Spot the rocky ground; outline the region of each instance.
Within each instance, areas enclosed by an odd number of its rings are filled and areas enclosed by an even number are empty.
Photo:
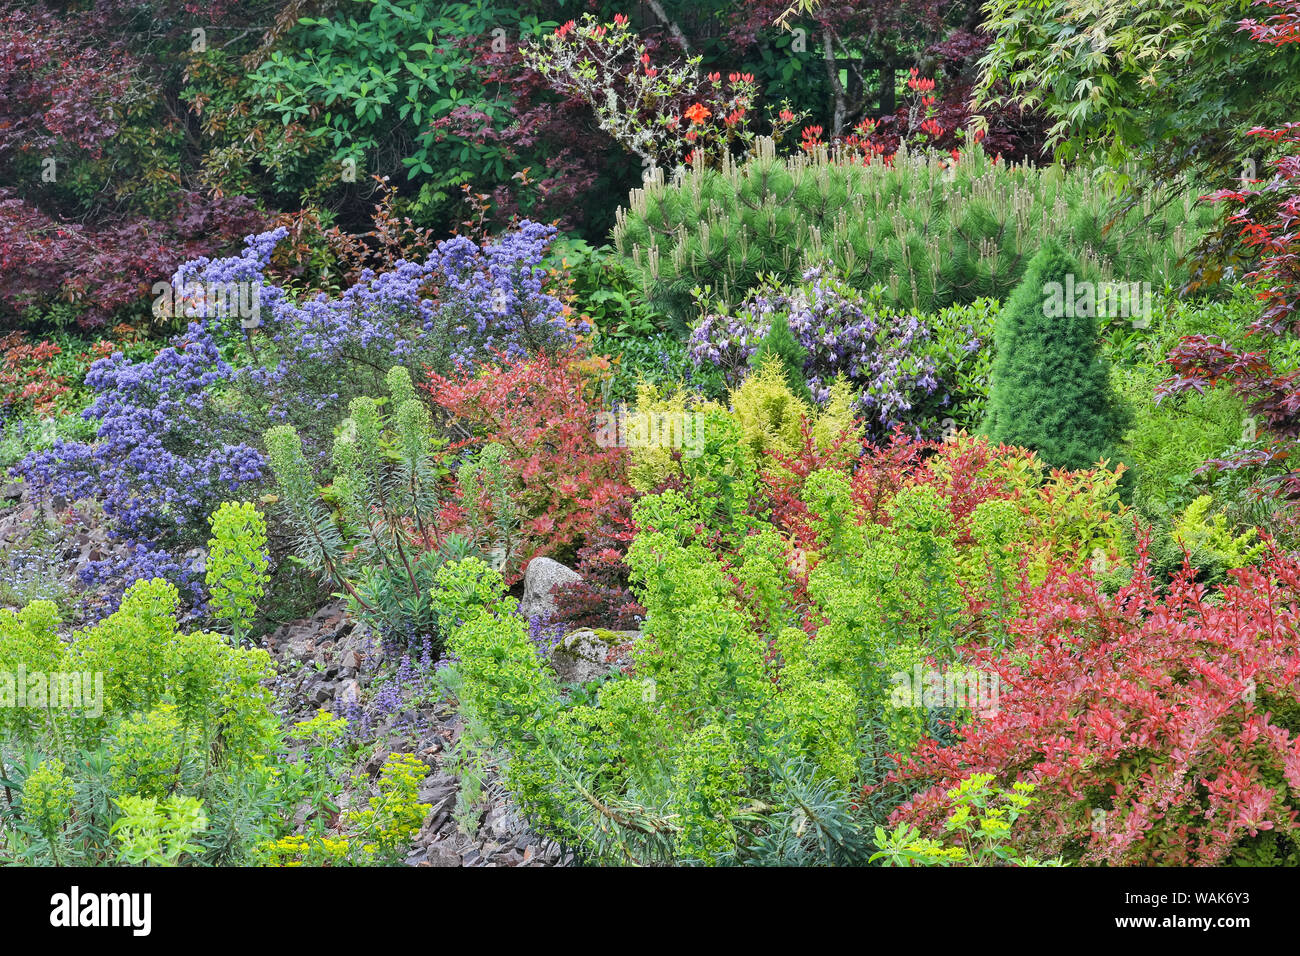
[[[491,765],[481,769],[482,783],[475,793],[462,796],[462,778],[453,765],[463,725],[451,701],[426,697],[417,698],[413,706],[375,719],[365,734],[364,770],[373,776],[390,752],[413,753],[430,767],[418,798],[433,807],[406,862],[418,866],[549,866],[566,864],[558,847],[534,835],[514,810]],[[279,674],[276,690],[287,722],[309,719],[319,708],[341,712],[373,695],[371,682],[383,674],[391,680],[394,662],[384,662],[383,650],[355,627],[340,603],[332,603],[312,617],[280,627],[266,639],[266,648],[278,662]],[[344,806],[352,794],[344,793]]]
[[[407,859],[413,866],[552,866],[572,863],[557,846],[532,832],[512,805],[489,758],[478,757],[467,774],[459,742],[464,728],[460,715],[432,677],[432,660],[395,660],[349,616],[341,602],[331,602],[309,617],[282,625],[260,642],[275,659],[278,672],[274,688],[285,725],[311,718],[320,708],[349,717],[357,731],[352,741],[362,749],[358,768],[373,778],[389,753],[412,753],[429,766],[418,798],[433,807]],[[0,604],[22,604],[41,597],[57,601],[70,611],[72,627],[84,622],[78,574],[90,562],[112,557],[118,549],[94,516],[31,503],[17,484],[0,488]],[[584,629],[554,632],[549,657],[560,681],[582,683],[629,663],[628,652],[636,632]],[[536,558],[528,567],[520,609],[525,616],[545,620],[554,612],[553,587],[582,579],[576,572],[548,558]],[[341,808],[366,797],[348,786],[341,797]]]

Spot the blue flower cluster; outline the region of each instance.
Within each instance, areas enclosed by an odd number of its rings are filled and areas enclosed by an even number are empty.
[[[807,352],[804,375],[816,400],[826,402],[834,379],[843,375],[857,391],[859,409],[875,440],[884,438],[900,422],[917,428],[936,405],[942,405],[947,398],[931,348],[932,330],[915,316],[893,313],[874,294],[864,296],[839,279],[816,267],[803,276],[803,284],[793,287],[760,286],[734,313],[705,314],[689,337],[689,355],[696,368],[721,368],[729,384],[738,384],[776,315],[785,314],[792,333]]]
[[[48,450],[29,454],[15,469],[42,497],[101,500],[113,534],[126,543],[121,556],[86,569],[88,584],[118,579],[123,588],[137,577],[164,576],[201,596],[197,578],[181,555],[205,542],[209,515],[219,504],[269,474],[260,449],[261,433],[270,425],[288,421],[316,440],[323,455],[341,407],[358,394],[374,394],[394,363],[412,368],[476,362],[499,352],[512,356],[571,344],[583,326],[570,323],[564,303],[547,291],[544,255],[556,229],[528,221],[483,247],[461,236],[442,243],[423,265],[402,260],[380,274],[368,270],[337,299],[320,294],[302,301],[264,275],[278,243],[288,235],[283,228],[249,237],[238,256],[196,259],[180,266],[172,278],[173,298],[190,320],[186,332],[148,361],[130,361],[119,353],[93,364],[85,381],[96,397],[83,415],[99,424],[93,441],[58,441]],[[256,317],[236,315],[203,292],[218,287],[241,290],[240,305],[256,302]]]
[[[118,578],[124,587],[137,578],[166,577],[184,586],[192,577],[174,551],[203,540],[211,510],[241,487],[262,478],[266,465],[258,451],[246,444],[229,441],[241,425],[236,415],[224,413],[215,399],[219,385],[230,382],[234,375],[202,323],[194,322],[188,333],[147,361],[131,362],[118,353],[93,363],[85,380],[96,396],[82,415],[99,423],[94,442],[56,441],[49,450],[32,452],[15,469],[41,498],[95,499],[101,502],[113,534],[128,543],[122,557],[91,564],[82,573],[88,585]]]

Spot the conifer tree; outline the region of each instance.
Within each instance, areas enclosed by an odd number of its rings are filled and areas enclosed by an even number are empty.
[[[1108,365],[1100,355],[1095,308],[1085,297],[1066,302],[1065,291],[1083,288],[1080,265],[1051,240],[1030,261],[1025,276],[998,314],[988,413],[983,430],[992,441],[1034,449],[1050,466],[1082,470],[1105,458],[1113,468],[1117,463],[1117,446],[1127,422],[1127,413],[1110,386]]]
[[[750,359],[750,367],[758,371],[773,357],[781,364],[786,383],[795,397],[809,404],[813,404],[813,397],[804,375],[807,350],[798,342],[789,326],[788,315],[778,312],[773,315],[769,330]]]

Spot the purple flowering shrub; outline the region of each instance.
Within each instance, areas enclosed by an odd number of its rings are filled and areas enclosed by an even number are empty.
[[[779,314],[786,315],[791,332],[807,353],[803,373],[816,401],[826,402],[834,379],[843,375],[857,393],[856,403],[870,440],[883,441],[900,424],[919,436],[931,437],[952,423],[959,427],[979,419],[969,401],[978,394],[981,375],[987,377],[987,351],[996,304],[985,299],[923,318],[897,312],[885,304],[882,289],[862,293],[822,268],[808,270],[801,284],[793,287],[767,283],[755,290],[733,313],[706,313],[689,338],[689,357],[697,369],[718,370],[729,387],[737,386],[749,370],[750,360]]]
[[[244,406],[257,406],[267,424],[293,423],[310,445],[313,436],[329,439],[338,408],[354,397],[379,392],[389,368],[399,364],[413,371],[426,367],[445,373],[460,365],[473,366],[501,351],[510,358],[570,346],[587,325],[570,321],[564,304],[547,290],[546,250],[556,231],[553,227],[527,221],[483,246],[461,235],[440,243],[423,264],[401,260],[385,271],[363,270],[355,284],[334,299],[322,293],[300,301],[283,288],[263,279],[271,251],[284,234],[283,228],[251,238],[241,256],[215,260],[200,259],[182,266],[172,281],[176,288],[254,280],[259,283],[258,314],[253,323],[229,316],[204,316],[224,329],[223,340],[238,344],[244,360],[236,378]],[[199,301],[194,311],[211,312],[210,304]]]
[[[202,601],[202,573],[195,568],[211,512],[234,495],[250,497],[249,487],[269,477],[261,435],[269,425],[292,424],[303,437],[310,460],[324,467],[340,410],[354,397],[377,392],[390,368],[450,370],[500,353],[515,356],[571,345],[584,327],[546,287],[545,253],[555,228],[528,222],[483,246],[461,236],[442,242],[424,263],[400,261],[384,272],[363,271],[357,282],[335,298],[320,294],[302,300],[266,275],[285,228],[249,237],[238,256],[187,261],[171,278],[174,311],[189,320],[187,331],[151,358],[135,362],[118,353],[94,363],[85,380],[95,399],[82,414],[98,424],[92,441],[58,441],[49,450],[31,453],[14,469],[40,498],[101,501],[111,534],[123,545],[113,557],[90,565],[82,575],[88,585],[114,585],[117,593],[138,578],[164,577],[175,582],[196,605]]]

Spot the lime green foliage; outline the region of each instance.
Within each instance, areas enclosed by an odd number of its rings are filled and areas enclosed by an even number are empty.
[[[71,812],[74,790],[62,761],[56,758],[44,760],[25,780],[20,808],[23,814],[47,840],[53,843],[56,835],[68,820]]]
[[[201,801],[192,797],[174,796],[159,800],[155,797],[126,796],[115,801],[121,814],[111,827],[111,832],[119,843],[117,863],[129,865],[177,866],[183,857],[198,855],[203,847],[192,839],[208,829],[208,820]]]
[[[1164,359],[1185,335],[1206,335],[1244,346],[1248,324],[1258,315],[1259,304],[1245,287],[1234,286],[1225,300],[1190,300],[1171,295],[1156,297],[1150,324],[1145,330],[1111,324],[1102,332],[1107,356],[1112,364],[1112,380],[1121,397],[1135,412],[1124,442],[1124,458],[1132,461],[1134,476],[1133,503],[1148,520],[1167,519],[1201,494],[1213,493],[1226,505],[1231,497],[1212,474],[1200,471],[1204,463],[1235,450],[1263,444],[1263,434],[1255,436],[1241,400],[1228,389],[1209,389],[1204,395],[1193,391],[1167,395],[1156,401],[1156,390],[1171,372]]]
[[[516,478],[507,465],[508,451],[499,442],[489,442],[472,457],[463,463],[457,472],[457,481],[466,516],[466,525],[474,536],[472,543],[483,553],[492,557],[494,566],[503,571],[508,568],[518,570],[520,545],[519,527],[520,515],[512,495]]]
[[[790,370],[777,353],[769,353],[765,362],[754,365],[755,371],[731,394],[734,414],[744,432],[744,440],[756,457],[768,450],[789,456],[801,446],[802,422],[813,417],[811,401],[799,397],[790,384]]]
[[[110,744],[110,778],[116,792],[135,794],[147,797],[163,797],[179,785],[183,765],[184,733],[175,705],[163,704],[146,714],[137,714],[122,722]]]
[[[228,627],[237,642],[247,635],[269,579],[266,528],[265,519],[252,503],[226,502],[212,516],[212,538],[208,543],[206,578],[214,617]]]
[[[1114,194],[1092,170],[1034,169],[995,163],[978,149],[964,152],[955,166],[932,156],[899,154],[893,164],[856,165],[824,154],[778,158],[769,142],[755,159],[740,167],[688,170],[679,181],[665,183],[662,177],[631,193],[627,209],[620,209],[613,237],[617,250],[631,262],[655,305],[685,321],[691,316],[691,288],[705,285],[719,304],[736,304],[767,273],[786,283],[828,259],[858,290],[885,283],[891,305],[931,313],[951,304],[1007,295],[1024,274],[1026,262],[1044,237],[1055,236],[1080,259],[1090,278],[1124,277],[1125,281],[1150,281],[1159,288],[1185,278],[1177,263],[1215,216],[1189,193],[1164,206],[1151,201],[1125,213],[1109,231],[1105,229],[1116,211]]]
[[[387,374],[388,401],[362,397],[354,399],[333,445],[333,481],[324,495],[337,506],[337,513],[327,511],[298,434],[291,426],[275,426],[265,433],[268,455],[279,493],[279,505],[295,537],[294,554],[309,570],[328,579],[345,594],[354,613],[381,634],[410,642],[437,635],[437,620],[430,603],[429,588],[445,554],[437,548],[438,484],[444,473],[434,452],[446,442],[435,436],[428,409],[415,394],[408,371],[397,366]],[[464,546],[463,540],[447,535],[442,544],[449,548]]]
[[[356,832],[353,841],[364,861],[392,865],[400,863],[410,842],[418,832],[432,806],[418,802],[419,786],[428,773],[427,765],[410,754],[391,754],[380,769],[377,795],[370,798],[367,809],[346,814],[346,825]]]
[[[1008,846],[1010,833],[1015,822],[1036,799],[1032,796],[1034,785],[1022,782],[1013,783],[1012,789],[999,791],[991,786],[992,774],[973,774],[947,793],[952,803],[952,811],[945,824],[946,836],[942,839],[922,837],[916,829],[908,824],[902,824],[891,833],[879,826],[875,828],[876,843],[879,849],[870,859],[889,866],[1063,866],[1060,858],[1043,862],[1017,854]]]
[[[57,610],[47,602],[36,602],[20,612],[0,611],[0,674],[15,674],[20,668],[48,679],[48,692],[24,707],[0,706],[0,762],[30,788],[28,810],[20,810],[13,850],[30,861],[93,863],[117,857],[106,835],[118,814],[114,800],[129,797],[155,798],[190,797],[203,801],[215,825],[214,841],[203,848],[209,859],[239,859],[248,848],[239,834],[274,825],[274,801],[267,797],[263,807],[252,796],[264,782],[267,757],[277,748],[277,721],[267,683],[274,670],[266,651],[236,648],[220,633],[181,633],[176,619],[179,596],[171,583],[154,580],[136,582],[127,592],[118,611],[65,642],[59,638]],[[49,832],[49,810],[62,804],[50,795],[67,792],[56,780],[56,754],[72,787],[72,805],[78,825],[65,834]],[[22,781],[22,767],[32,768]]]
[[[1236,536],[1231,533],[1225,517],[1221,514],[1209,514],[1214,499],[1207,495],[1198,497],[1173,524],[1172,536],[1177,543],[1189,551],[1208,551],[1217,562],[1228,568],[1240,568],[1257,560],[1266,551],[1266,546],[1258,540],[1257,530],[1251,528]]]
[[[655,435],[663,435],[666,430],[675,428],[683,438],[689,415],[697,415],[710,408],[721,409],[716,404],[702,402],[698,397],[680,387],[670,390],[643,380],[637,385],[635,407],[623,419],[622,426],[628,438],[630,460],[627,471],[629,484],[636,490],[643,493],[653,490],[673,476],[681,474],[681,467],[675,458],[677,450],[670,443],[649,440]]]
[[[984,429],[992,441],[1033,449],[1052,467],[1085,469],[1104,459],[1116,463],[1118,442],[1129,419],[1110,386],[1108,368],[1100,356],[1096,320],[1088,309],[1068,309],[1064,315],[1051,314],[1049,284],[1058,283],[1058,289],[1068,288],[1081,273],[1079,263],[1054,244],[1046,245],[1031,261],[1023,280],[999,312],[988,414]]]
[[[776,357],[770,357],[731,392],[732,414],[740,424],[746,443],[762,466],[774,466],[765,456],[772,454],[790,457],[804,450],[804,426],[809,429],[814,448],[824,452],[845,435],[849,449],[860,446],[863,428],[856,421],[853,408],[855,396],[851,387],[844,379],[837,379],[830,385],[830,396],[825,404],[819,407],[800,397],[790,386],[786,368]]]
[[[1186,564],[1195,571],[1198,581],[1210,586],[1221,583],[1228,577],[1228,572],[1256,562],[1266,553],[1267,547],[1259,538],[1258,529],[1251,527],[1237,534],[1227,515],[1216,509],[1214,500],[1209,494],[1197,498],[1180,514],[1158,519],[1152,523],[1150,553],[1153,570],[1166,580],[1181,572]]]

